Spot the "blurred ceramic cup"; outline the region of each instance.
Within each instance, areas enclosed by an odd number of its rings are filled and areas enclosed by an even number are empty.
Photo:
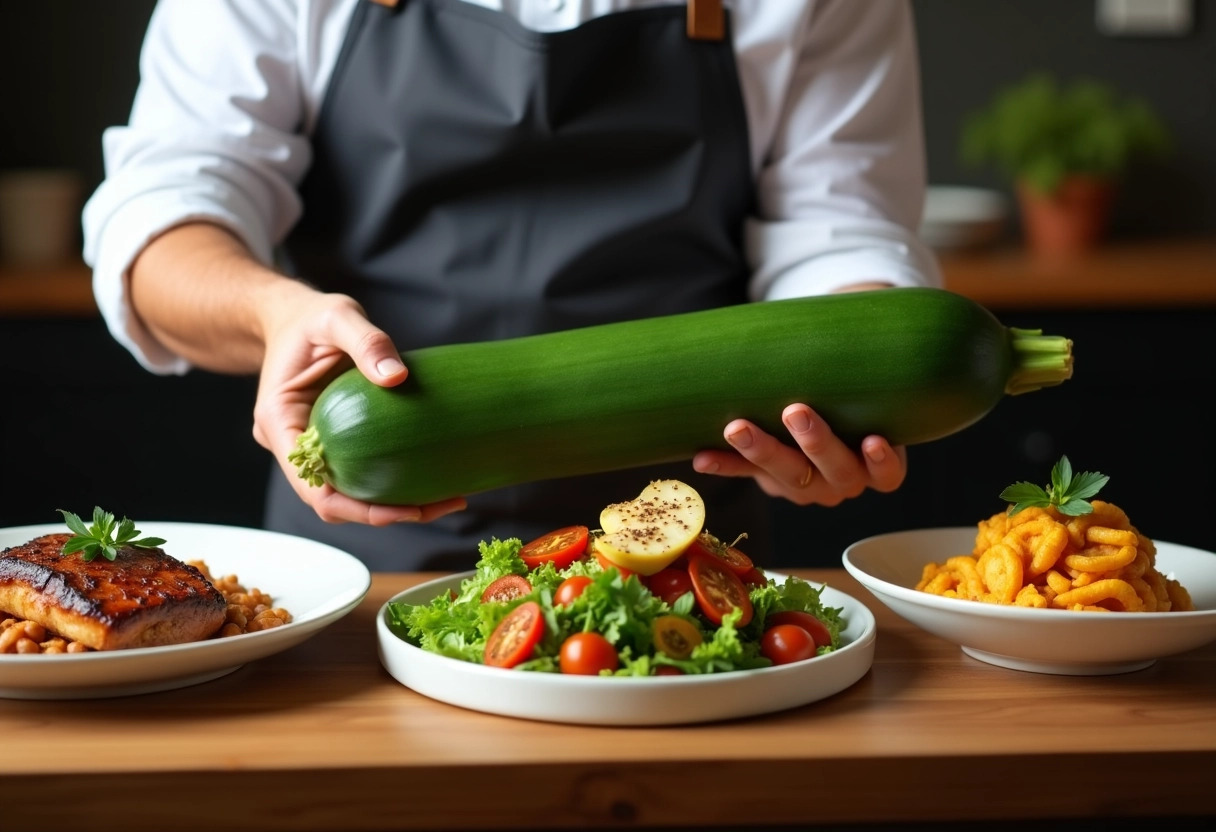
[[[79,175],[75,171],[56,169],[24,169],[0,172],[0,260],[10,264],[24,266],[45,266],[56,265],[78,257],[82,183]]]

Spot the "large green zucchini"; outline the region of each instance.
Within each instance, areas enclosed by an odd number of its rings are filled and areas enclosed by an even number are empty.
[[[896,444],[924,443],[963,429],[985,416],[1003,397],[1062,382],[1072,374],[1071,341],[1004,326],[983,306],[945,290],[906,288],[748,304],[499,341],[438,346],[402,353],[410,375],[399,388],[378,388],[353,369],[331,382],[314,405],[310,424],[291,456],[301,476],[359,499],[383,504],[420,504],[519,483],[691,458],[698,449],[724,448],[723,429],[732,418],[745,417],[788,440],[779,415],[787,404],[804,401],[820,413],[839,435],[851,441],[876,433]]]

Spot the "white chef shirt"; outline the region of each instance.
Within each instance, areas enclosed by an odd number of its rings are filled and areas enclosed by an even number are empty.
[[[84,258],[93,267],[95,300],[112,333],[149,371],[184,374],[191,366],[158,341],[130,310],[126,274],[143,247],[160,233],[189,220],[209,220],[230,229],[266,264],[302,213],[298,187],[311,162],[310,136],[355,5],[368,0],[161,0],[153,13],[141,55],[141,78],[128,125],[109,128],[102,136],[106,178],[84,208]],[[725,0],[733,18],[733,42],[748,123],[758,211],[745,228],[746,255],[753,272],[748,294],[757,300],[821,294],[860,280],[883,280],[898,286],[941,285],[934,257],[915,235],[923,204],[925,176],[918,66],[911,9],[907,0]],[[503,11],[535,31],[563,31],[594,17],[633,8],[674,4],[684,0],[462,0]]]

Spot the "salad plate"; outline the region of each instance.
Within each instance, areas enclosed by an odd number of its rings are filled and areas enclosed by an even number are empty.
[[[423,583],[394,596],[382,606],[376,619],[380,661],[391,677],[423,696],[463,708],[498,715],[552,722],[616,726],[649,726],[700,723],[755,716],[809,704],[845,690],[866,675],[872,665],[876,635],[875,619],[869,609],[850,595],[824,586],[820,597],[825,606],[842,608],[841,648],[817,658],[767,668],[696,675],[648,677],[600,677],[501,669],[426,652],[394,634],[387,623],[390,603],[427,604],[442,592],[455,589],[474,572],[465,572]],[[785,576],[767,572],[767,576],[781,582]]]
[[[1018,607],[940,596],[915,589],[925,564],[971,551],[976,537],[975,526],[909,530],[866,538],[845,549],[843,567],[881,602],[908,621],[933,634],[959,645],[964,654],[986,663],[1015,670],[1061,675],[1103,675],[1136,671],[1152,665],[1157,659],[1196,648],[1216,639],[1216,553],[1156,540],[1156,567],[1163,575],[1177,579],[1191,593],[1194,611],[1104,613]]]
[[[248,663],[294,647],[350,612],[364,598],[372,583],[369,570],[351,554],[321,543],[276,532],[231,526],[170,522],[141,522],[138,527],[144,535],[165,538],[164,551],[181,561],[203,560],[215,577],[234,574],[245,587],[260,589],[273,597],[275,605],[290,611],[293,621],[280,627],[226,638],[157,647],[51,655],[0,654],[0,697],[20,699],[87,699],[142,694],[184,687],[220,678]],[[0,528],[0,549],[19,545],[41,535],[65,531],[62,523]]]

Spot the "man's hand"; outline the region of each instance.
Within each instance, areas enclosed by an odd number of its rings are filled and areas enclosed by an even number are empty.
[[[389,336],[369,322],[359,304],[346,295],[317,293],[298,284],[266,308],[273,310],[264,320],[265,351],[254,412],[254,438],[269,450],[301,499],[323,520],[330,523],[353,522],[382,526],[398,522],[428,522],[466,506],[462,497],[422,506],[391,506],[366,503],[343,495],[328,485],[310,486],[287,459],[299,434],[307,427],[312,407],[327,383],[353,364],[373,383],[387,388],[404,382],[408,372]]]
[[[894,448],[880,436],[869,436],[862,441],[860,455],[843,443],[820,416],[805,404],[792,404],[783,411],[782,419],[794,441],[794,446],[785,443],[746,420],[734,420],[725,427],[724,436],[736,452],[709,450],[700,452],[693,458],[693,468],[699,472],[725,476],[754,478],[763,491],[771,496],[784,498],[796,504],[833,506],[860,495],[868,488],[883,492],[895,491],[906,477],[906,450],[902,447]]]

